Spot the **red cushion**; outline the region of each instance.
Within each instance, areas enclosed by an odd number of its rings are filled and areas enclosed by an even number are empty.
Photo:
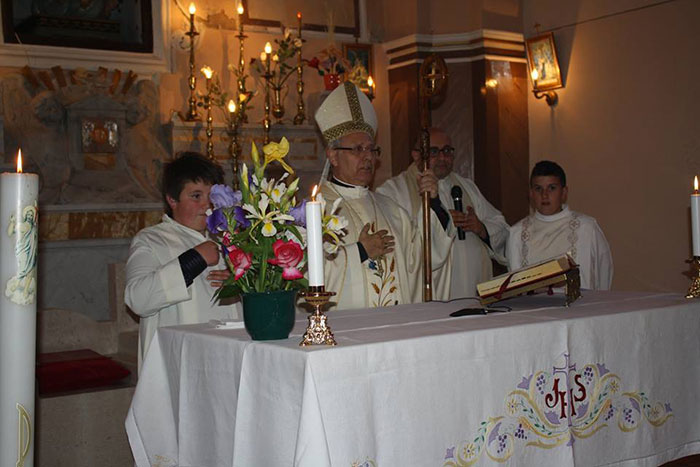
[[[36,373],[38,381],[39,394],[44,395],[113,385],[130,375],[130,371],[118,363],[109,358],[87,349],[80,350],[39,354],[37,361]]]

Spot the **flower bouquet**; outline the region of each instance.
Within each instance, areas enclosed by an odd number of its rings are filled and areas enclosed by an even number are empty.
[[[207,217],[207,227],[216,241],[220,244],[227,266],[232,274],[217,291],[216,297],[220,299],[242,295],[246,328],[256,338],[249,328],[249,322],[256,319],[268,326],[273,318],[264,316],[262,309],[272,305],[259,305],[255,311],[248,310],[247,301],[257,299],[257,294],[268,294],[287,290],[287,301],[291,306],[291,323],[287,322],[286,338],[294,321],[294,297],[296,290],[308,287],[308,282],[304,275],[307,263],[306,238],[305,200],[297,203],[298,177],[286,185],[295,172],[284,160],[289,150],[289,144],[285,137],[278,143],[273,142],[264,146],[262,159],[254,143],[251,152],[253,169],[250,173],[247,165],[243,164],[240,176],[240,191],[235,191],[227,185],[214,185],[211,190],[210,198],[213,208]],[[344,227],[348,224],[345,219],[336,215],[337,202],[328,213],[323,215],[322,227],[326,251],[333,252],[340,246]],[[265,178],[264,173],[267,166],[274,161],[280,162],[286,173],[278,180]]]
[[[310,60],[306,61],[307,66],[316,69],[320,76],[324,77],[324,84],[327,90],[335,89],[340,83],[340,75],[350,68],[349,62],[344,58],[342,53],[332,43],[329,46],[322,50],[314,57]]]

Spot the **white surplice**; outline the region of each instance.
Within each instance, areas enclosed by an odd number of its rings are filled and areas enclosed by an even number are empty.
[[[510,270],[515,270],[568,253],[580,267],[581,287],[587,289],[610,290],[613,274],[613,260],[608,243],[601,229],[594,218],[571,210],[565,204],[561,212],[548,216],[535,212],[511,227],[507,250],[507,256]]]
[[[240,302],[233,305],[222,305],[212,299],[215,290],[205,278],[211,270],[224,269],[226,265],[221,258],[218,265],[206,269],[196,277],[190,287],[186,285],[179,261],[179,255],[209,239],[200,233],[175,221],[167,215],[163,215],[161,223],[144,229],[137,233],[132,241],[126,268],[125,304],[135,313],[140,316],[138,363],[140,367],[157,327],[208,322],[212,319],[240,319],[242,315]]]
[[[339,197],[343,198],[336,213],[348,220],[347,232],[343,238],[344,245],[333,255],[326,255],[325,268],[326,289],[338,294],[330,300],[336,303],[334,307],[341,309],[379,307],[418,302],[422,300],[422,258],[422,225],[418,218],[413,218],[402,208],[391,199],[360,186],[343,186],[330,182],[322,184],[321,192],[329,207]],[[372,226],[370,233],[385,229],[395,238],[394,252],[375,260],[368,258],[362,263],[357,243],[363,226],[368,223]],[[431,237],[433,270],[442,267],[447,259],[453,242],[454,230],[445,233],[436,216],[432,214],[431,222],[433,233]]]
[[[470,206],[487,229],[490,246],[480,239],[478,235],[472,232],[466,232],[464,240],[455,239],[449,262],[443,267],[434,271],[433,278],[436,290],[443,293],[434,297],[441,300],[476,296],[476,284],[492,277],[492,267],[491,258],[504,263],[505,246],[508,235],[508,226],[502,214],[489,203],[472,181],[453,172],[439,181],[439,199],[446,210],[454,208],[451,190],[453,186],[460,186],[462,190],[463,210]],[[416,177],[418,170],[414,162],[407,170],[385,182],[377,191],[391,198],[414,215],[422,211],[422,202],[418,192]]]

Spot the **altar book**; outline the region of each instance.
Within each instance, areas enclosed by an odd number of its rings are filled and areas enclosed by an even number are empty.
[[[578,266],[570,256],[566,254],[549,260],[498,276],[477,285],[477,289],[481,303],[485,305],[544,287],[566,286],[566,304],[568,305],[580,296],[580,279]]]

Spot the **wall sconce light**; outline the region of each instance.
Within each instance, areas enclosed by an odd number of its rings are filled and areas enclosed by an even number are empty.
[[[553,33],[549,32],[526,40],[527,59],[533,88],[533,95],[538,99],[545,98],[548,105],[552,106],[556,104],[558,100],[558,96],[554,89],[562,88],[563,84],[555,47]]]
[[[533,82],[533,94],[536,99],[540,99],[545,98],[548,105],[551,106],[557,103],[558,99],[558,94],[554,90],[542,91],[538,90],[538,81],[539,73],[535,68],[531,73],[531,77]]]

